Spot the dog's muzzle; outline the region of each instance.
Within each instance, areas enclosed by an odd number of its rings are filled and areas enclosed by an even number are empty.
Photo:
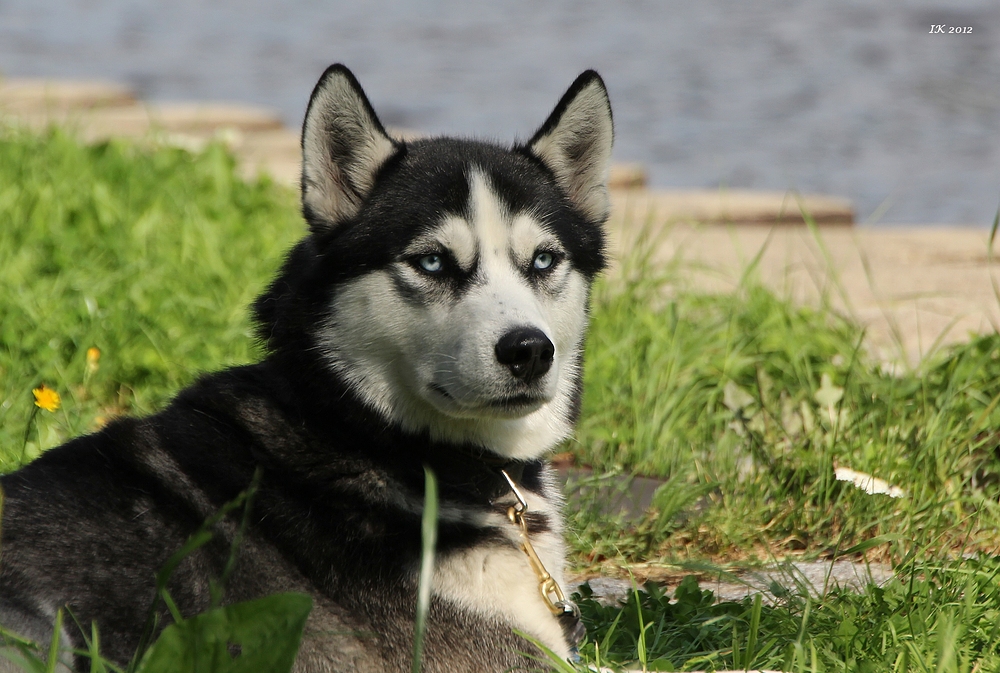
[[[529,384],[541,377],[548,372],[554,359],[555,347],[542,331],[534,327],[518,327],[501,336],[495,347],[497,361],[508,368],[515,378]]]

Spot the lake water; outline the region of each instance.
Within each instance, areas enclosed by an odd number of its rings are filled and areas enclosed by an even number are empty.
[[[0,0],[0,71],[7,75],[113,79],[129,83],[151,100],[238,100],[277,108],[289,124],[298,124],[314,81],[329,63],[341,60],[355,71],[386,124],[435,133],[445,132],[504,139],[525,138],[539,125],[574,77],[589,66],[599,70],[610,88],[616,121],[616,159],[646,164],[653,186],[787,189],[843,195],[855,201],[859,222],[989,224],[1000,204],[1000,2],[989,1],[889,2],[819,0],[753,2],[624,0],[598,2],[585,0],[442,0],[350,3],[337,0],[176,0],[170,3],[132,0]],[[972,33],[931,32],[934,25],[972,29]]]

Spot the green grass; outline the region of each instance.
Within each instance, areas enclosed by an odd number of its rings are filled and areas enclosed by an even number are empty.
[[[623,609],[581,600],[592,638],[582,651],[590,661],[643,662],[650,667],[757,666],[795,670],[956,671],[998,670],[998,562],[990,556],[1000,543],[1000,404],[1000,337],[980,336],[942,352],[913,370],[888,374],[865,354],[860,328],[827,308],[796,307],[757,284],[751,268],[736,293],[707,295],[685,289],[685,267],[633,257],[595,289],[582,418],[570,451],[600,472],[644,473],[669,479],[643,520],[611,520],[591,501],[569,512],[574,567],[627,568],[638,562],[668,568],[774,560],[791,554],[827,558],[844,554],[891,561],[898,578],[885,587],[825,596],[784,595],[773,605],[745,602],[716,604],[687,579],[671,603],[655,588],[636,594]],[[0,136],[0,471],[8,471],[70,437],[92,430],[113,414],[155,412],[199,373],[257,358],[246,307],[267,283],[288,247],[304,233],[294,193],[264,180],[248,183],[237,179],[232,158],[219,146],[196,155],[175,148],[143,149],[120,141],[85,148],[57,130],[41,137],[7,131]],[[837,465],[872,474],[906,490],[905,498],[870,495],[833,477]],[[63,405],[56,413],[35,410],[31,390],[43,383],[61,393]],[[100,348],[100,366],[87,368],[86,351]]]
[[[581,652],[586,660],[614,666],[645,662],[649,670],[761,669],[791,671],[908,671],[959,672],[1000,670],[1000,560],[982,557],[946,563],[919,563],[899,567],[896,578],[881,587],[870,586],[862,592],[834,589],[821,598],[794,590],[766,605],[759,594],[745,600],[716,603],[711,591],[701,589],[691,576],[680,583],[671,599],[654,583],[632,593],[624,606],[603,606],[584,592],[578,600],[591,635]],[[640,623],[647,626],[640,642]]]
[[[232,157],[218,145],[197,156],[180,149],[145,151],[121,141],[85,148],[56,130],[42,137],[11,133],[0,137],[0,470],[12,470],[44,449],[90,430],[112,414],[154,412],[198,374],[256,358],[246,308],[274,273],[284,252],[304,231],[293,194],[266,181],[248,184],[237,178]],[[24,446],[25,430],[34,407],[31,389],[43,383],[60,393],[64,405],[56,414],[38,413]],[[94,346],[101,352],[98,370],[88,374],[85,351]]]
[[[684,267],[653,267],[646,259],[627,259],[621,280],[599,284],[587,348],[583,412],[573,452],[600,471],[636,472],[667,478],[660,509],[622,535],[620,522],[608,522],[586,510],[577,517],[577,549],[595,563],[605,558],[629,560],[758,557],[804,552],[828,556],[881,538],[894,543],[880,548],[886,557],[901,558],[910,548],[993,551],[1000,541],[1000,510],[996,504],[1000,474],[1000,338],[995,334],[973,337],[966,343],[947,349],[912,371],[889,373],[864,353],[862,332],[854,323],[828,310],[793,306],[754,282],[751,272],[734,294],[705,295],[683,290]],[[834,478],[835,465],[874,475],[902,488],[908,496],[898,499],[869,494]]]

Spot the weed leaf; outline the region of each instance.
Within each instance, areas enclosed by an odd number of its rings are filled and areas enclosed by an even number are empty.
[[[175,673],[180,670],[189,673],[283,673],[291,670],[299,647],[304,626],[312,607],[311,598],[301,594],[285,593],[215,609],[167,627],[150,650],[139,669],[140,673]]]

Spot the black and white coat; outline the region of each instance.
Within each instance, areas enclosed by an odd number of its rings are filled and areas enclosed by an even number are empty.
[[[589,286],[604,264],[603,224],[609,209],[605,182],[613,134],[606,88],[595,72],[581,74],[531,141],[508,149],[468,140],[432,139],[404,143],[388,137],[353,75],[344,66],[330,67],[312,94],[303,131],[302,203],[310,234],[292,250],[278,276],[253,307],[267,355],[262,362],[205,376],[153,417],[116,420],[99,432],[70,441],[1,481],[5,493],[0,568],[0,624],[46,643],[58,608],[68,605],[81,625],[97,621],[104,655],[121,664],[131,659],[153,593],[155,572],[201,523],[247,487],[257,467],[263,476],[226,596],[227,604],[282,591],[307,592],[314,602],[296,665],[296,671],[402,671],[410,668],[425,465],[435,470],[440,486],[439,534],[425,655],[427,671],[500,671],[537,665],[519,653],[535,651],[512,630],[527,632],[563,657],[572,652],[565,625],[548,610],[506,510],[515,500],[499,469],[509,470],[528,500],[530,540],[553,577],[562,584],[561,496],[543,456],[570,435],[578,411]],[[209,580],[222,572],[238,523],[235,518],[217,525],[215,540],[182,562],[168,588],[184,615],[194,615],[209,605]],[[64,642],[83,648],[80,630],[64,624]]]

